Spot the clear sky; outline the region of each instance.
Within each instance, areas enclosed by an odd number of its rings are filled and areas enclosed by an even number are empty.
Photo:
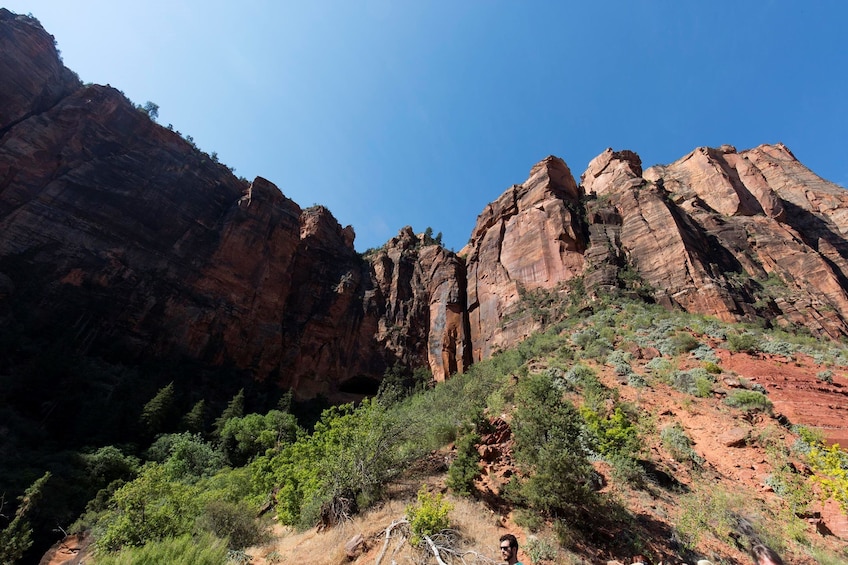
[[[730,3],[683,1],[373,0],[243,0],[239,2],[181,0],[130,2],[121,0],[6,0],[2,5],[17,13],[32,13],[56,39],[66,65],[87,82],[113,85],[139,105],[149,100],[160,105],[159,121],[193,137],[196,144],[247,178],[263,175],[301,206],[326,205],[342,225],[354,225],[357,250],[381,245],[406,225],[443,232],[445,245],[458,251],[467,241],[479,212],[511,185],[524,181],[532,165],[550,154],[564,158],[577,179],[591,159],[606,148],[636,150],[646,166],[671,162],[699,146],[733,144],[739,149],[783,141],[803,163],[825,178],[848,187],[848,43],[845,39],[848,1],[748,1]]]

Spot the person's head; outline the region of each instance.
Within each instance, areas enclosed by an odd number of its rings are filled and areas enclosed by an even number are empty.
[[[513,563],[517,560],[518,542],[515,536],[511,534],[505,534],[500,537],[500,549],[502,558],[509,563]]]
[[[752,546],[750,552],[755,564],[756,565],[784,565],[782,559],[771,548],[759,543]]]

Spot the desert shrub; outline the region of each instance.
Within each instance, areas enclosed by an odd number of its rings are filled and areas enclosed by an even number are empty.
[[[627,375],[628,379],[627,384],[635,388],[641,388],[645,387],[649,384],[644,377],[644,376],[635,372],[632,372]]]
[[[707,345],[702,344],[697,347],[691,351],[691,355],[696,358],[703,361],[711,363],[716,364],[719,360],[713,349]]]
[[[674,371],[674,364],[669,360],[662,357],[655,357],[648,362],[645,366],[646,370],[658,378],[662,380],[669,378]]]
[[[799,349],[800,346],[789,343],[789,342],[777,339],[769,339],[767,340],[762,340],[759,345],[760,351],[765,353],[790,357]]]
[[[515,439],[515,458],[524,477],[517,486],[517,497],[530,506],[551,516],[574,514],[581,506],[594,501],[595,497],[590,485],[594,474],[581,441],[582,417],[570,402],[563,400],[559,389],[542,375],[531,375],[519,382],[513,428]]]
[[[713,377],[705,370],[700,368],[696,368],[688,371],[680,371],[675,374],[672,381],[672,385],[678,390],[698,397],[709,397],[712,393]]]
[[[524,546],[524,551],[530,559],[531,563],[538,563],[542,561],[551,561],[557,558],[557,549],[555,544],[545,539],[535,538],[530,538]]]
[[[761,411],[770,414],[773,406],[770,400],[761,392],[753,390],[736,390],[727,396],[724,401],[728,406],[742,409],[749,412]]]
[[[679,332],[671,337],[671,345],[675,354],[679,354],[689,352],[698,347],[699,343],[697,339],[689,333],[685,332]]]
[[[226,541],[207,533],[194,536],[186,534],[180,536],[149,542],[140,547],[128,547],[116,553],[98,553],[96,560],[97,565],[158,565],[166,563],[170,565],[220,565],[227,561],[227,548]]]
[[[721,489],[712,488],[697,490],[679,497],[679,504],[682,510],[675,527],[679,538],[687,549],[694,549],[703,535],[709,533],[726,543],[733,544],[737,535],[738,519],[737,509],[744,508],[745,503],[740,496],[736,496]]]
[[[224,500],[211,500],[205,504],[202,514],[198,517],[197,526],[201,529],[211,533],[218,538],[227,538],[229,548],[240,549],[259,544],[268,538],[267,527],[257,520],[255,510],[244,502],[232,502]]]
[[[785,458],[772,454],[772,473],[766,478],[765,483],[772,488],[777,495],[784,499],[792,510],[793,515],[801,514],[812,499],[813,494],[809,484],[805,477],[797,473],[788,463]]]
[[[520,508],[515,511],[514,516],[515,523],[519,526],[531,532],[536,532],[540,530],[545,526],[545,522],[542,516],[537,512],[523,508]]]
[[[692,463],[698,466],[702,465],[704,461],[692,448],[692,443],[680,424],[676,423],[661,430],[661,440],[665,448],[676,461]]]
[[[455,493],[462,496],[469,496],[474,490],[474,481],[480,474],[479,464],[480,456],[475,446],[480,442],[480,436],[476,433],[469,433],[459,438],[456,445],[457,453],[456,458],[449,467],[447,479],[447,486]]]
[[[820,444],[811,449],[808,455],[808,459],[815,474],[814,479],[822,488],[823,493],[835,499],[840,504],[843,511],[848,513],[848,453],[840,449],[839,445],[835,444],[827,448]]]
[[[816,377],[820,380],[827,383],[833,383],[833,372],[827,369],[817,373]]]
[[[425,535],[430,537],[450,527],[449,515],[453,508],[452,504],[444,500],[442,493],[431,494],[426,487],[422,485],[417,494],[417,502],[407,507],[406,514],[410,529],[410,543],[415,546],[420,545]]]
[[[759,341],[756,336],[750,333],[742,333],[740,334],[729,334],[727,337],[727,341],[728,349],[733,352],[743,352],[754,353],[760,350],[760,346]]]
[[[707,373],[717,375],[723,372],[722,368],[716,363],[711,361],[704,362],[704,369]]]

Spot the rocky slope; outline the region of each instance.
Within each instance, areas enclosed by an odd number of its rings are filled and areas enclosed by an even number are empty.
[[[438,380],[521,340],[540,325],[526,306],[526,293],[575,291],[587,300],[614,287],[672,307],[733,320],[765,319],[777,325],[803,325],[816,335],[838,338],[848,333],[848,252],[845,190],[814,175],[781,144],[737,152],[733,147],[699,148],[674,163],[643,170],[638,154],[608,149],[591,162],[578,183],[563,160],[550,156],[533,167],[526,182],[511,187],[480,214],[468,245],[458,256],[406,228],[379,250],[363,258],[353,250],[354,229],[342,226],[322,206],[303,210],[266,179],[242,180],[177,134],[158,125],[114,88],[82,84],[60,61],[52,38],[35,20],[2,10],[0,14],[0,278],[0,318],[9,335],[47,335],[87,354],[133,363],[141,359],[190,359],[206,366],[231,366],[309,398],[322,393],[337,400],[374,392],[384,371],[397,363],[408,368],[427,365]]]

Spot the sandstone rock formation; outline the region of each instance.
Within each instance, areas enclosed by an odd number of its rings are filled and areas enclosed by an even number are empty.
[[[398,362],[408,367],[430,364],[438,379],[467,366],[464,267],[455,255],[436,245],[425,246],[407,229],[374,258],[374,267],[354,252],[352,227],[342,228],[325,207],[303,210],[262,177],[248,184],[177,134],[156,124],[114,88],[82,84],[62,65],[50,36],[31,18],[0,11],[0,109],[0,315],[7,331],[70,342],[75,350],[132,363],[144,359],[189,359],[206,365],[235,367],[304,396],[373,393],[384,370]]]
[[[674,163],[644,170],[636,152],[607,150],[592,161],[577,183],[563,159],[548,157],[532,167],[528,180],[507,190],[481,213],[461,258],[408,228],[366,258],[354,252],[352,227],[342,227],[324,207],[302,209],[266,179],[242,180],[179,135],[160,126],[111,87],[84,85],[60,61],[52,39],[35,20],[0,10],[0,255],[0,320],[8,335],[37,335],[84,353],[129,363],[145,359],[188,359],[206,366],[228,366],[307,397],[323,394],[342,399],[375,392],[386,368],[428,366],[438,381],[516,343],[541,326],[525,298],[540,292],[565,298],[570,289],[581,289],[581,300],[615,289],[677,308],[737,321],[761,317],[781,325],[798,324],[832,338],[848,334],[848,198],[844,189],[815,176],[782,145],[765,145],[739,153],[734,147],[698,148]]]

